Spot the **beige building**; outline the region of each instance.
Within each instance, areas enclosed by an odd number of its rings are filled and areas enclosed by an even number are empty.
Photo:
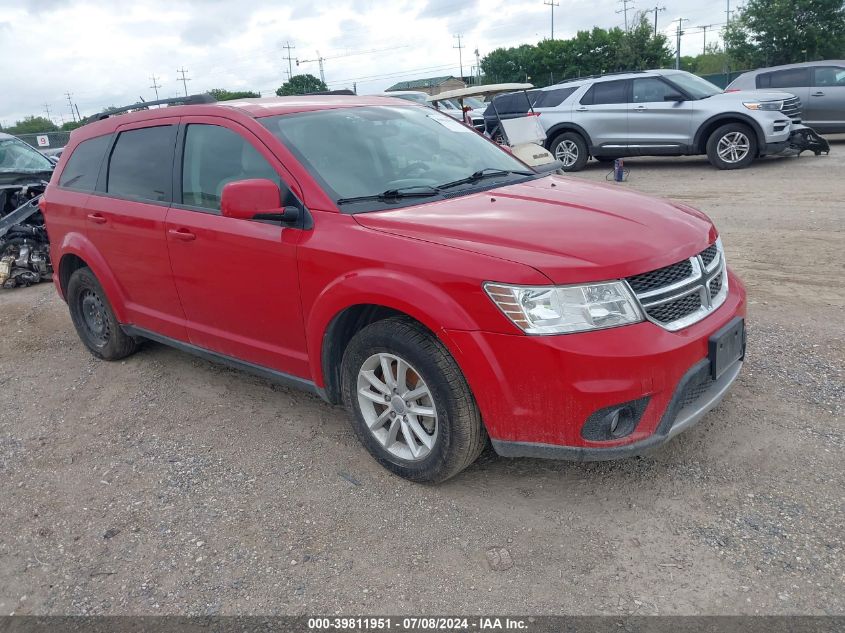
[[[436,77],[399,82],[386,89],[385,92],[398,91],[418,91],[423,92],[429,95],[435,95],[448,90],[463,88],[467,86],[465,82],[453,76],[442,76]]]

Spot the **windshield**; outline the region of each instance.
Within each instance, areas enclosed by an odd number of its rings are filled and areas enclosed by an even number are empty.
[[[7,172],[40,172],[52,170],[53,166],[52,162],[36,150],[19,139],[13,138],[9,139],[0,139],[0,171]]]
[[[686,92],[695,99],[703,99],[723,92],[723,90],[710,82],[698,76],[687,73],[678,73],[674,74],[669,74],[664,77]]]
[[[385,106],[369,106],[326,110],[297,114],[272,116],[261,119],[261,123],[285,144],[336,201],[380,195],[387,191],[427,188],[431,196],[443,195],[440,186],[470,177],[478,172],[490,172],[484,180],[477,179],[447,190],[449,195],[538,176],[523,164],[467,126],[430,108]],[[399,204],[415,204],[424,200],[363,201],[342,208],[347,212],[381,209]]]

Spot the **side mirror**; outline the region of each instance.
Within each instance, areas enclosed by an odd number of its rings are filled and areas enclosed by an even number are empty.
[[[663,100],[667,102],[681,102],[686,100],[684,96],[676,92],[672,92],[674,93],[670,93],[664,94]]]
[[[278,186],[272,181],[268,179],[247,179],[226,184],[223,188],[221,196],[221,212],[224,217],[249,220],[254,219],[259,214],[279,212],[280,203],[280,191]]]

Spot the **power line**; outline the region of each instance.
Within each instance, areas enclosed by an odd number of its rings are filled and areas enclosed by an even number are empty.
[[[295,45],[291,45],[287,40],[286,43],[281,47],[287,50],[287,55],[283,58],[288,61],[288,79],[292,78],[292,63],[293,59],[291,55],[291,50],[295,49]]]
[[[325,80],[324,67],[323,63],[327,58],[322,57],[318,51],[316,51],[317,55],[317,59],[306,59],[302,60],[296,59],[296,65],[298,66],[302,63],[308,63],[316,61],[319,63],[319,69],[321,81],[325,84]]]
[[[458,43],[457,45],[452,47],[458,49],[459,53],[459,60],[461,81],[463,81],[463,76],[462,53],[462,49],[466,46],[463,46],[461,40],[462,36],[461,34],[457,34],[452,37],[457,39]]]
[[[73,93],[67,92],[66,91],[65,95],[68,101],[68,102],[74,122],[76,121],[76,116],[73,109],[72,94]]]
[[[177,78],[177,81],[182,81],[184,89],[185,94],[186,98],[188,96],[187,85],[186,81],[191,81],[192,79],[186,77],[187,70],[183,67],[176,72],[182,74],[181,78]]]
[[[554,40],[554,7],[559,6],[559,2],[555,2],[554,0],[544,0],[544,5],[550,6],[551,10],[551,37],[550,39]]]
[[[675,68],[679,70],[680,69],[681,49],[681,37],[684,33],[682,27],[683,22],[688,20],[684,18],[679,18],[676,20],[678,23],[676,33],[676,57]]]
[[[695,27],[702,29],[703,33],[703,53],[701,54],[706,54],[707,51],[706,46],[707,41],[706,40],[707,33],[707,29],[716,26],[715,24],[709,24]]]
[[[625,30],[626,34],[629,30],[628,13],[628,5],[633,4],[634,0],[619,0],[619,2],[623,7],[615,12],[618,14],[623,13],[624,15]]]
[[[152,86],[149,87],[155,90],[156,100],[159,100],[159,96],[158,89],[162,87],[161,85],[157,83],[158,78],[154,75],[153,74],[150,78],[152,82]]]
[[[656,37],[658,30],[658,13],[661,12],[666,11],[666,6],[661,7],[656,5],[653,9],[649,9],[644,12],[647,13],[654,13],[654,36]]]

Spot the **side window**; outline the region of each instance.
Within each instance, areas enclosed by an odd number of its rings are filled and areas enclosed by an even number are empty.
[[[665,95],[679,92],[661,80],[654,77],[633,79],[632,98],[632,103],[663,102]]]
[[[808,68],[795,68],[761,74],[757,77],[756,82],[757,88],[789,88],[806,87],[809,85],[808,80]]]
[[[582,98],[580,103],[584,105],[615,104],[627,103],[627,80],[617,80],[597,83],[593,85],[587,93]]]
[[[845,68],[828,66],[824,67],[813,67],[813,87],[820,87],[845,86]]]
[[[265,178],[279,183],[279,176],[273,168],[249,142],[236,132],[220,126],[200,124],[187,125],[182,170],[182,204],[219,211],[223,187],[231,182],[247,179]]]
[[[171,199],[172,163],[176,132],[176,126],[166,125],[126,131],[119,134],[110,158],[107,182],[107,192],[116,195],[166,203]]]
[[[106,152],[111,142],[112,137],[110,134],[82,141],[74,150],[63,170],[59,182],[60,187],[84,191],[91,191],[95,189],[100,168]]]
[[[562,104],[578,87],[569,87],[542,91],[536,91],[536,95],[532,95],[534,97],[533,107],[556,107]]]

